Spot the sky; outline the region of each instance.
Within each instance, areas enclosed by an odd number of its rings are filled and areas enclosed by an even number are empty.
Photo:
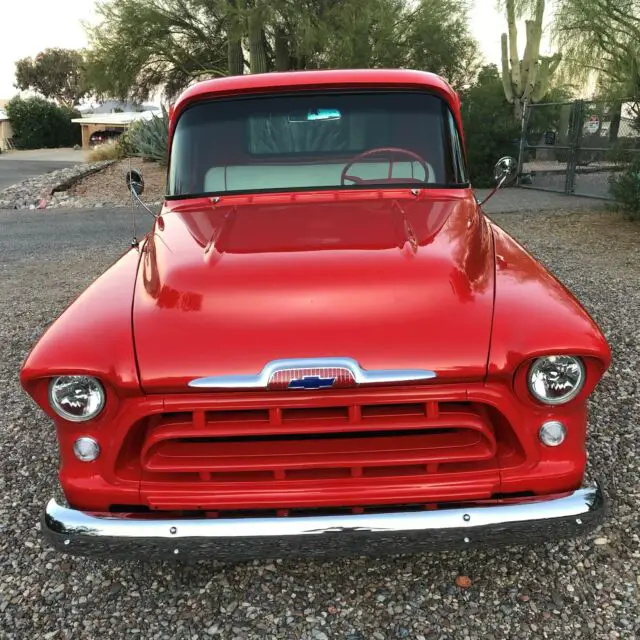
[[[3,0],[0,14],[4,26],[0,40],[0,99],[8,99],[18,91],[14,88],[14,65],[16,60],[28,56],[33,56],[46,47],[81,48],[88,44],[81,22],[95,20],[94,0]],[[505,20],[495,9],[495,0],[474,0],[470,16],[472,33],[480,44],[486,62],[500,63],[500,39],[502,31],[506,28]]]

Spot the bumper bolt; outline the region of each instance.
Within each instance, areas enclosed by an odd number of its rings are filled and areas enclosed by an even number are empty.
[[[170,528],[170,532],[173,536],[174,535],[177,533],[177,526],[176,528],[175,526]]]
[[[469,522],[471,518],[469,514],[465,514],[463,515],[463,519],[465,522]]]

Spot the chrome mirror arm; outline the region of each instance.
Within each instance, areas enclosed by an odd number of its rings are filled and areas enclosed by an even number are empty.
[[[478,202],[479,206],[482,206],[488,201],[500,190],[507,180],[508,176],[506,174],[497,184],[494,188],[483,200]]]
[[[155,213],[143,202],[138,194],[133,187],[130,187],[130,191],[133,197],[143,208],[147,213],[157,219],[160,217],[159,214]]]
[[[518,169],[518,162],[513,158],[506,156],[501,158],[496,164],[494,171],[494,178],[496,182],[496,185],[483,201],[478,201],[478,205],[482,206],[494,196],[505,184],[508,180],[516,176]]]

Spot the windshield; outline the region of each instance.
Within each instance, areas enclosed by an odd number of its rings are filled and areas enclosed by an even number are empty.
[[[185,111],[179,119],[173,138],[169,177],[169,195],[175,197],[194,195],[314,189],[347,189],[395,185],[433,187],[466,185],[461,146],[454,120],[445,102],[436,96],[425,92],[376,91],[355,93],[315,93],[213,100],[197,103]]]

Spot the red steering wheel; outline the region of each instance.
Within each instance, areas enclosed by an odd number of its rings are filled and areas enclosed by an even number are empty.
[[[345,181],[350,181],[359,184],[379,183],[382,181],[388,183],[401,183],[414,182],[418,183],[429,182],[430,172],[427,162],[418,154],[407,149],[392,147],[381,147],[368,150],[360,154],[347,163],[341,173],[341,185],[345,187]],[[369,180],[348,174],[349,169],[355,164],[364,159],[381,154],[385,154],[389,155],[389,169],[387,178]],[[415,178],[393,178],[392,175],[395,155],[404,155],[419,163],[425,173],[425,177],[423,181]]]

